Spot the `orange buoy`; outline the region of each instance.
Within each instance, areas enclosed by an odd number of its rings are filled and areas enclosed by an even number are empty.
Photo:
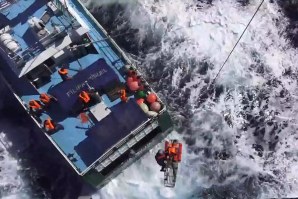
[[[156,101],[157,100],[157,96],[153,93],[151,93],[147,96],[146,100],[150,103],[152,103]]]
[[[144,99],[142,98],[141,98],[137,100],[137,104],[139,105],[143,103],[144,103]]]

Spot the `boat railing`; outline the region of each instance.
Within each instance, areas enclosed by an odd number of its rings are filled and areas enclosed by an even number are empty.
[[[99,162],[101,164],[105,167],[115,160],[110,158],[114,153],[114,159],[115,159],[120,156],[124,153],[130,148],[132,148],[128,146],[124,147],[130,140],[135,139],[140,132],[155,121],[155,119],[153,118],[147,120],[143,123],[137,128],[125,137],[112,147],[111,146],[111,150],[110,150],[105,153],[95,161],[86,169],[80,174],[83,175],[88,172],[91,168],[97,167]],[[120,151],[121,147],[122,147],[126,148],[122,151]],[[108,163],[105,166],[104,165],[104,161]],[[117,157],[116,155],[115,157],[115,153],[118,153]]]
[[[145,144],[143,148],[138,151],[130,158],[129,158],[107,175],[107,178],[96,188],[102,187],[105,185],[115,177],[120,174],[123,170],[129,167],[132,163],[136,161],[149,150],[159,142],[163,139],[165,138],[169,131],[168,129],[167,131],[163,132],[156,137],[158,138],[151,140],[146,145]],[[104,168],[104,166],[102,163],[96,167],[96,170],[99,171],[99,170]],[[98,168],[99,167],[101,168]]]
[[[42,38],[37,42],[36,42],[30,46],[17,53],[12,57],[10,58],[13,59],[13,60],[18,57],[22,57],[23,58],[25,62],[29,61],[39,54],[41,51],[42,53],[42,48],[39,47],[40,44],[48,39],[49,41],[49,43],[45,45],[45,47],[48,46],[54,42],[55,42],[58,37],[64,34],[65,34],[66,28],[65,28],[63,29],[62,29],[58,32],[53,35],[49,34],[49,35],[43,38]]]
[[[106,31],[101,25],[87,9],[80,1],[75,1],[73,2],[72,2],[76,7],[80,7],[79,8],[84,10],[87,15],[94,24],[96,26],[94,26],[97,30],[99,27],[99,31],[103,33],[107,38],[106,40],[112,44],[111,46],[115,47],[117,50],[114,52],[118,52],[121,54],[118,54],[119,57],[124,59],[128,64],[131,64],[131,62],[128,57],[127,57],[123,51],[117,44],[114,40]],[[60,0],[56,0],[58,1]],[[69,3],[68,1],[67,3]]]
[[[95,166],[95,170],[96,168],[97,172],[100,172],[107,167],[114,161],[129,150],[136,144],[141,140],[155,129],[158,127],[158,121],[155,120],[151,123],[147,125],[134,136],[129,139],[131,140],[129,140],[119,148],[115,148],[112,154],[109,155],[105,160],[101,161],[100,162],[100,163]],[[132,151],[131,155],[138,153],[141,149],[140,149],[136,151]]]
[[[97,166],[96,164],[99,162],[104,162],[111,157],[112,154],[118,151],[122,147],[132,140],[136,138],[140,132],[148,126],[152,124],[157,121],[157,118],[166,111],[166,110],[165,106],[159,113],[158,116],[151,118],[147,120],[135,129],[129,134],[112,147],[111,148],[115,150],[110,150],[105,153],[93,163],[84,171],[83,170],[82,175],[87,172],[92,168]],[[127,150],[120,152],[120,156],[121,155],[131,147],[127,147]],[[110,159],[111,162],[115,160]]]

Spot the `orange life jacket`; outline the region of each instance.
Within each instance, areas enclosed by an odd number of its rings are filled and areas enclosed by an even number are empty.
[[[179,161],[179,156],[178,156],[180,152],[179,151],[179,144],[177,143],[172,143],[171,145],[171,142],[168,146],[168,147],[167,151],[170,157],[173,157],[174,161]]]
[[[34,100],[30,100],[32,101],[29,101],[29,105],[32,109],[37,110],[41,108],[40,102],[39,104],[38,101]]]
[[[126,93],[125,89],[121,89],[123,90],[120,90],[120,97],[121,101],[125,101],[125,103],[128,99],[126,95]]]
[[[58,72],[59,74],[64,76],[68,74],[68,70],[64,68],[62,68],[58,70]]]
[[[90,101],[90,97],[87,92],[83,91],[82,91],[79,96],[79,97],[84,103],[88,103]]]
[[[51,130],[55,129],[54,125],[51,119],[48,119],[44,121],[44,126],[47,130]]]
[[[40,100],[45,104],[46,104],[50,103],[51,97],[45,93],[41,93],[43,94],[40,94]]]

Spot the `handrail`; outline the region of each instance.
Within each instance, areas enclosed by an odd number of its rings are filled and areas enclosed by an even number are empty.
[[[134,137],[135,137],[137,133],[135,133],[138,129],[138,134],[142,129],[142,127],[146,126],[146,124],[150,123],[148,122],[153,123],[154,120],[152,119],[148,119],[147,121],[143,123],[136,129],[130,133],[113,146],[106,152],[96,160],[88,167],[82,172],[82,176],[83,175],[88,172],[91,168],[95,167],[98,162],[103,162],[110,157],[110,155],[114,153],[113,149],[115,148],[119,149],[121,147],[131,139],[127,139],[132,135],[134,135]]]

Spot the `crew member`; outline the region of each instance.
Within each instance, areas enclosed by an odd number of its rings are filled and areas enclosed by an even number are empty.
[[[58,72],[63,81],[65,81],[69,79],[70,79],[72,78],[68,77],[68,70],[66,68],[62,67],[58,70]]]
[[[29,106],[30,110],[36,112],[36,111],[40,111],[42,109],[42,105],[40,101],[36,100],[30,100],[29,102]]]
[[[166,162],[166,160],[167,156],[166,158],[166,153],[162,150],[161,149],[156,153],[155,158],[157,163],[161,166],[161,170],[160,171],[164,172],[165,170],[167,160]]]
[[[55,128],[56,124],[49,118],[45,120],[44,123],[44,128],[47,132],[51,132],[55,130]]]
[[[42,103],[46,106],[49,106],[50,102],[52,102],[52,100],[58,101],[57,100],[57,99],[52,96],[49,95],[45,93],[41,93],[43,94],[40,94],[40,98],[39,98],[41,102],[44,102]]]
[[[51,119],[49,118],[45,120],[44,123],[44,129],[49,133],[53,133],[51,132],[57,131],[64,128],[63,127],[61,124],[58,124]]]
[[[126,102],[128,101],[128,97],[127,97],[125,89],[121,89],[119,92],[121,101]]]

